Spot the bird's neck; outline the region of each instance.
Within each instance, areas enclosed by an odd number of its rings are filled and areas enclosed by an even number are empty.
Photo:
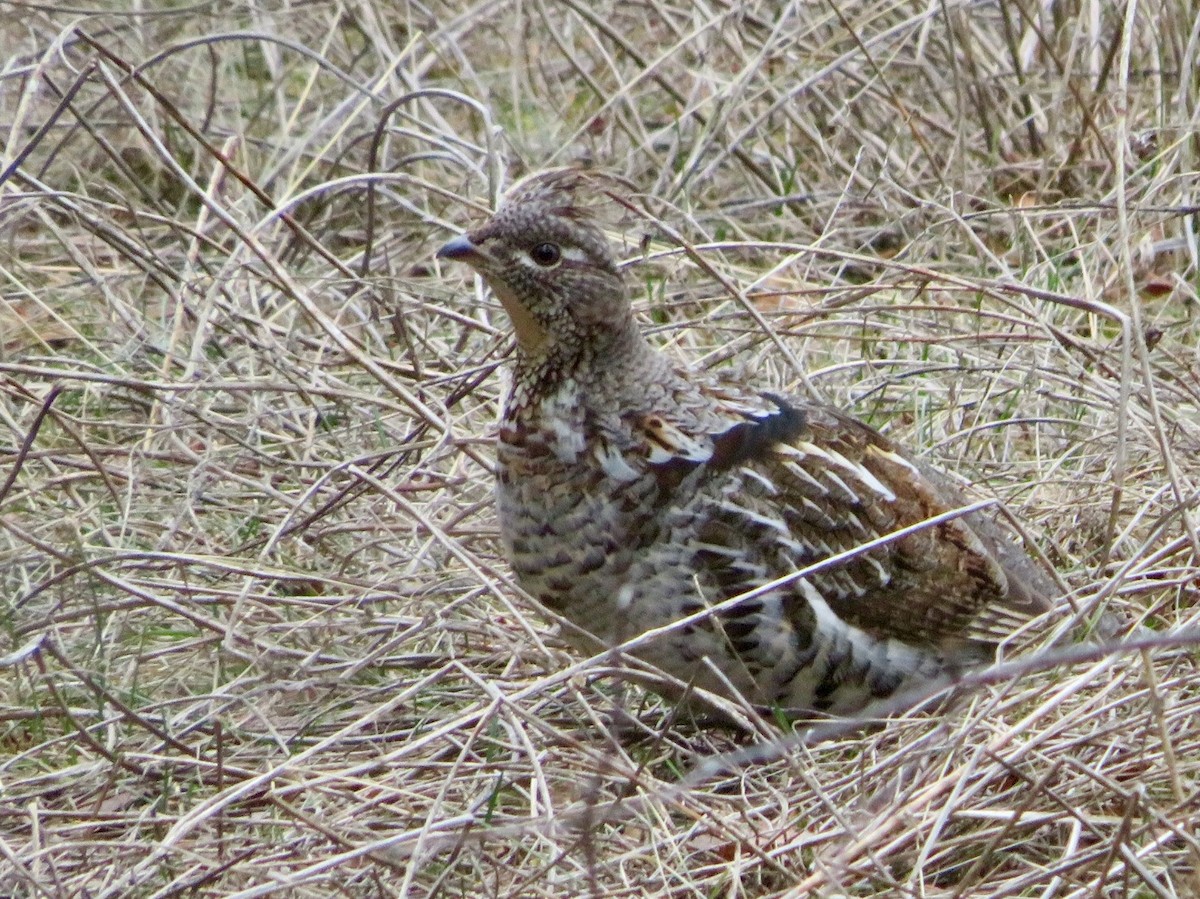
[[[648,343],[631,320],[628,327],[620,326],[600,332],[589,333],[585,338],[565,330],[533,349],[518,344],[515,377],[517,383],[525,381],[548,387],[557,382],[571,381],[585,386],[606,382],[623,372],[634,371],[657,353]]]
[[[650,345],[631,321],[629,329],[615,330],[598,336],[593,332],[585,342],[559,338],[540,347],[535,354],[519,348],[508,406],[508,415],[516,413],[534,397],[555,397],[554,404],[561,404],[569,394],[582,416],[589,418],[642,407],[646,400],[647,385],[665,383],[675,376],[670,358]]]

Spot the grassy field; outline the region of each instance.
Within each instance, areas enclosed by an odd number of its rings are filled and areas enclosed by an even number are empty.
[[[138,4],[130,10],[0,3],[0,885],[3,897],[1166,897],[1200,896],[1200,691],[1195,658],[1200,610],[1200,326],[1196,228],[1200,177],[1200,28],[1194,3],[866,2],[653,3],[460,0],[456,3]],[[911,712],[884,727],[795,733],[767,720],[748,733],[694,721],[564,648],[553,625],[513,585],[498,550],[491,501],[491,443],[512,343],[502,311],[464,269],[434,262],[437,246],[484,215],[506,183],[529,170],[570,163],[604,165],[638,184],[647,218],[622,235],[639,314],[657,342],[706,365],[837,403],[1006,503],[1064,579],[1064,614],[1024,637],[1016,663],[966,685],[948,713]],[[1083,620],[1104,607],[1144,622],[1151,637],[1114,652],[1065,642],[1072,603]]]

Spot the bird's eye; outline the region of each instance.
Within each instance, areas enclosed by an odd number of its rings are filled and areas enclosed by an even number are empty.
[[[534,262],[540,266],[548,268],[557,264],[560,260],[562,255],[560,247],[553,243],[546,242],[538,244],[531,249],[530,256]]]

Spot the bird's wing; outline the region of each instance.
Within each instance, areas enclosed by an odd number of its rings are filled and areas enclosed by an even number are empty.
[[[661,436],[651,462],[660,482],[660,501],[669,503],[672,489],[703,490],[697,481],[707,481],[709,494],[719,496],[726,542],[776,540],[781,550],[773,556],[798,569],[845,552],[849,558],[806,579],[838,616],[877,637],[948,648],[1003,640],[1016,627],[1049,608],[1056,592],[1051,582],[986,510],[954,517],[952,513],[970,503],[947,477],[904,456],[890,441],[866,425],[825,406],[790,403],[769,396],[777,408],[752,415],[738,409],[728,427],[697,437],[678,425],[650,422]],[[735,545],[705,556],[707,566],[739,566]],[[914,531],[869,550],[855,551],[864,544],[916,525]],[[723,494],[718,484],[740,473],[738,495]],[[739,582],[715,570],[709,573],[715,582]],[[735,520],[740,506],[746,526],[740,534]],[[948,513],[952,516],[935,524],[921,524]]]
[[[890,544],[876,558],[888,577],[863,578],[857,590],[843,592],[829,601],[836,613],[866,629],[891,636],[943,645],[964,642],[998,643],[1018,625],[1048,609],[1056,590],[989,512],[980,510],[924,527]],[[784,494],[789,507],[804,507],[809,497],[798,480],[806,473],[828,491],[814,502],[839,521],[858,520],[874,538],[914,526],[971,504],[944,474],[909,460],[876,431],[834,410],[810,406],[807,416],[811,437],[780,446],[762,463],[777,479],[796,485]]]

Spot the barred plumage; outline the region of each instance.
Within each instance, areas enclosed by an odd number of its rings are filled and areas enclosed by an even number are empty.
[[[639,656],[685,681],[722,693],[732,687],[754,703],[796,711],[855,712],[901,689],[935,683],[960,667],[986,661],[1013,627],[1050,608],[1056,589],[999,522],[982,511],[945,519],[805,577],[763,589],[788,574],[968,504],[945,476],[911,459],[876,431],[830,407],[719,384],[676,363],[648,343],[635,325],[626,288],[598,219],[613,202],[614,182],[576,168],[536,174],[515,186],[490,221],[443,246],[438,256],[468,263],[484,277],[512,319],[518,340],[516,367],[499,434],[497,504],[505,551],[519,581],[532,595],[610,646],[750,591],[757,595],[667,633],[639,649]]]

